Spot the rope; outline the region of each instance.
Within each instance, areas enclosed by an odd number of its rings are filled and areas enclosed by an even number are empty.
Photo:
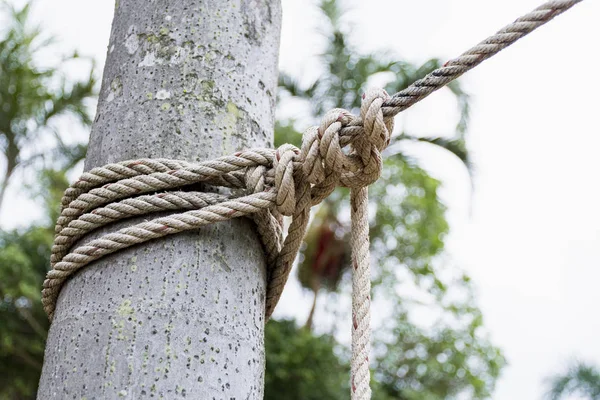
[[[65,193],[62,199],[62,211],[55,228],[56,234],[51,257],[51,268],[43,285],[42,302],[48,317],[52,321],[61,287],[79,269],[104,256],[147,241],[237,217],[251,217],[255,223],[266,254],[268,279],[265,312],[268,320],[280,297],[303,239],[309,219],[311,207],[321,202],[338,186],[350,187],[352,231],[351,238],[353,272],[352,287],[352,334],[351,399],[362,400],[371,398],[369,364],[370,342],[370,268],[368,202],[368,186],[380,177],[382,166],[382,152],[390,142],[394,116],[450,82],[582,0],[549,1],[504,28],[494,35],[391,97],[383,89],[371,89],[364,94],[359,118],[342,109],[331,110],[323,118],[319,126],[310,128],[305,132],[301,149],[286,144],[276,149],[253,149],[199,163],[162,159],[144,159],[114,163],[85,172]],[[139,223],[102,236],[74,248],[75,243],[94,230],[120,220],[164,211],[181,212]],[[232,189],[230,195],[194,191],[170,190],[188,188],[197,183]],[[282,216],[291,216],[291,223],[282,244]]]

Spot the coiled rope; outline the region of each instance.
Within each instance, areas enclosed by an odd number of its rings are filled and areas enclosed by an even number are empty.
[[[143,242],[237,217],[251,217],[255,222],[265,250],[268,268],[268,281],[266,299],[266,318],[270,317],[281,295],[304,236],[309,219],[310,208],[324,200],[338,185],[351,188],[351,239],[353,274],[352,287],[352,332],[351,399],[362,400],[371,398],[369,365],[370,339],[370,265],[368,211],[368,186],[380,177],[382,166],[381,152],[388,146],[393,128],[393,117],[581,1],[577,0],[560,0],[547,2],[415,83],[390,97],[383,89],[371,89],[364,94],[359,118],[342,109],[331,110],[323,117],[320,126],[309,128],[304,134],[301,149],[286,144],[276,149],[254,149],[198,163],[164,159],[142,159],[111,164],[86,172],[66,191],[62,200],[62,211],[56,225],[56,236],[52,250],[51,267],[43,286],[42,303],[51,321],[54,315],[57,299],[64,282],[79,269],[104,256]],[[161,211],[181,211],[175,214],[136,224],[72,248],[75,243],[93,230],[122,219],[154,213]],[[200,182],[233,189],[231,196],[200,192],[168,191]],[[282,243],[282,216],[292,216],[286,238]]]

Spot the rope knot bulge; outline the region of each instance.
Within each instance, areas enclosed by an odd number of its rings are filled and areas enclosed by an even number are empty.
[[[383,162],[381,153],[389,144],[394,122],[393,117],[383,117],[382,106],[390,97],[384,89],[370,89],[363,96],[360,119],[344,109],[336,108],[326,113],[319,126],[310,127],[304,134],[301,149],[289,144],[284,144],[277,149],[273,163],[278,210],[282,215],[291,216],[297,207],[295,190],[296,186],[295,178],[311,185],[311,205],[316,205],[330,195],[336,187],[358,188],[367,186],[375,182],[381,174]],[[351,140],[341,141],[343,128],[354,130]],[[346,153],[343,148],[349,145],[350,149]]]

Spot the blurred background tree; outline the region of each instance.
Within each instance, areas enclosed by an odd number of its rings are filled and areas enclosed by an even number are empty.
[[[63,58],[53,66],[41,66],[40,60],[45,52],[55,50],[54,41],[31,23],[29,4],[18,9],[5,2],[0,3],[1,19],[7,22],[0,30],[0,147],[2,158],[0,182],[0,208],[10,181],[18,170],[25,176],[33,177],[34,182],[27,193],[39,201],[46,211],[46,218],[26,228],[9,232],[0,230],[0,399],[34,399],[40,374],[48,322],[42,309],[40,288],[49,265],[49,256],[54,235],[53,222],[57,216],[60,197],[68,185],[65,173],[85,156],[85,143],[67,143],[54,124],[60,117],[73,116],[85,127],[91,122],[88,103],[95,95],[95,83],[93,66],[87,79],[79,81],[68,79],[62,66],[79,58],[76,53]],[[25,179],[19,179],[22,187]]]
[[[446,209],[439,196],[440,183],[421,166],[411,146],[418,141],[443,149],[459,158],[470,173],[472,169],[465,142],[469,113],[469,99],[457,81],[448,86],[458,106],[457,125],[435,137],[425,136],[397,130],[387,151],[383,176],[372,188],[373,215],[371,233],[373,257],[379,261],[374,265],[374,307],[378,310],[374,346],[374,399],[447,399],[462,395],[475,399],[490,397],[504,361],[501,352],[488,341],[469,278],[442,257],[448,228]],[[67,144],[54,125],[56,117],[71,113],[85,126],[91,121],[86,101],[96,94],[93,67],[86,81],[69,81],[58,68],[38,67],[37,56],[53,43],[29,22],[30,6],[18,9],[5,5],[2,11],[10,22],[0,33],[0,137],[5,163],[0,189],[0,203],[10,179],[17,168],[28,169],[37,180],[28,193],[44,205],[48,218],[23,229],[0,234],[0,399],[34,399],[42,363],[44,343],[48,324],[40,304],[40,288],[48,267],[53,231],[52,226],[59,209],[59,198],[67,183],[66,173],[85,156],[85,143]],[[265,399],[347,399],[349,350],[336,327],[348,320],[344,310],[335,306],[349,295],[348,251],[349,215],[346,190],[339,189],[316,210],[297,267],[299,283],[314,296],[307,321],[281,320],[268,323],[265,334],[267,363]],[[404,88],[441,65],[436,58],[417,66],[384,54],[361,54],[352,44],[338,0],[322,0],[319,5],[326,48],[318,58],[322,67],[318,81],[303,86],[301,77],[281,73],[279,97],[281,108],[291,99],[308,102],[309,118],[314,124],[327,109],[339,107],[358,112],[361,91],[374,79],[387,79],[386,88],[391,94]],[[279,119],[275,134],[276,146],[287,141],[299,145],[302,138],[294,120]],[[422,315],[426,309],[427,324],[415,314]],[[76,53],[64,60],[77,59]],[[326,296],[326,304],[317,300]]]
[[[46,169],[39,173],[37,187],[31,194],[43,201],[47,217],[42,221],[25,228],[10,232],[0,231],[0,399],[31,399],[35,398],[42,365],[46,337],[49,324],[41,303],[41,294],[40,289],[49,266],[51,248],[54,237],[54,221],[57,216],[62,192],[69,186],[63,170],[54,170]]]
[[[593,400],[600,400],[600,368],[581,361],[572,361],[565,372],[555,375],[549,379],[549,383],[550,389],[547,396],[548,400],[558,400],[570,398],[576,395],[578,399]]]
[[[373,307],[382,323],[376,327],[374,347],[377,358],[373,361],[375,384],[374,399],[446,399],[462,394],[473,399],[490,397],[496,380],[505,361],[500,351],[490,343],[485,334],[481,312],[476,306],[472,287],[468,276],[442,259],[448,226],[445,207],[438,195],[440,183],[421,166],[412,144],[419,142],[440,148],[459,158],[468,172],[472,174],[472,167],[465,140],[469,117],[469,98],[457,80],[447,87],[456,100],[458,114],[456,126],[437,136],[425,136],[397,129],[385,154],[385,165],[382,177],[372,186],[370,195],[374,217],[371,222],[372,255],[377,261],[374,265]],[[337,107],[359,113],[361,94],[373,80],[384,81],[388,93],[398,92],[440,66],[440,60],[431,59],[420,65],[414,65],[384,53],[363,54],[352,44],[347,21],[338,0],[322,0],[319,5],[323,18],[320,24],[326,45],[319,59],[321,68],[318,79],[308,84],[302,84],[304,77],[280,73],[279,105],[285,107],[285,101],[305,101],[313,124],[329,109]],[[349,266],[349,227],[348,190],[338,189],[315,211],[297,267],[300,284],[313,295],[313,300],[304,329],[313,329],[316,311],[322,313],[324,320],[333,321],[330,329],[336,337],[336,327],[347,317],[330,305],[339,303],[342,296],[348,296],[350,288]],[[300,146],[301,137],[294,120],[278,120],[275,135],[275,145],[290,142]],[[421,313],[427,309],[429,324],[418,323],[417,313]],[[320,293],[327,297],[328,307],[318,307]]]
[[[33,26],[30,21],[30,4],[18,9],[3,1],[0,6],[8,21],[4,29],[0,30],[1,37],[0,46],[0,146],[4,160],[3,173],[0,179],[0,206],[1,208],[9,182],[19,167],[31,167],[33,163],[37,169],[45,167],[47,162],[60,162],[63,169],[68,169],[85,156],[85,145],[81,143],[65,144],[64,137],[56,128],[54,121],[60,117],[69,114],[77,117],[82,124],[88,126],[91,121],[87,101],[94,96],[94,71],[92,67],[87,79],[80,81],[67,80],[64,70],[59,69],[68,62],[79,58],[77,53],[64,57],[54,66],[41,66],[40,57],[53,48],[54,39],[41,33],[40,27]]]
[[[309,330],[297,327],[295,320],[272,320],[267,324],[265,332],[266,353],[265,400],[278,400],[282,398],[292,400],[346,400],[350,389],[348,384],[349,364],[335,354],[339,349],[339,345],[333,336],[328,334],[316,335]]]

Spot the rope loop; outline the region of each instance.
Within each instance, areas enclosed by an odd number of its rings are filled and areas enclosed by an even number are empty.
[[[356,119],[349,111],[337,108],[326,113],[318,127],[311,127],[304,133],[301,154],[304,173],[308,182],[312,184],[311,195],[313,205],[319,204],[324,199],[340,184],[340,177],[351,168],[352,163],[350,158],[342,151],[339,134],[342,128]]]
[[[381,153],[389,144],[394,125],[394,121],[393,117],[384,117],[382,109],[383,105],[390,97],[386,91],[382,89],[369,89],[363,95],[363,99],[361,105],[361,118],[363,126],[363,134],[356,137],[351,145],[353,150],[351,154],[355,164],[360,166],[351,174],[344,176],[344,180],[347,186],[356,188],[368,186],[373,183],[380,177],[383,164]]]
[[[394,122],[392,116],[384,116],[382,106],[390,97],[384,89],[369,89],[363,96],[360,119],[344,109],[336,108],[326,113],[319,126],[310,127],[305,131],[299,159],[303,173],[308,182],[313,185],[311,192],[313,205],[318,204],[332,192],[336,187],[341,186],[356,188],[365,187],[375,182],[381,174],[382,166],[382,158],[381,153],[389,144]],[[342,130],[349,127],[358,128],[358,134],[354,135],[348,151],[344,152],[341,137]]]
[[[284,144],[277,149],[273,162],[273,167],[275,171],[275,186],[277,189],[277,206],[280,213],[285,216],[291,216],[294,212],[296,208],[296,201],[294,177],[294,162],[297,161],[297,157],[300,153],[298,148],[290,144]]]

